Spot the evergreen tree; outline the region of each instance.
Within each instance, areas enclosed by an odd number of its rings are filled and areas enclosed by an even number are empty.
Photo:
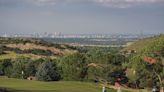
[[[36,72],[36,67],[34,62],[32,61],[31,61],[27,63],[25,67],[25,73],[27,77],[30,76],[35,76]]]
[[[44,62],[39,66],[38,71],[36,74],[37,79],[41,81],[57,81],[61,79],[59,78],[61,78],[57,68],[57,65],[54,63],[50,61],[45,61],[47,62]]]

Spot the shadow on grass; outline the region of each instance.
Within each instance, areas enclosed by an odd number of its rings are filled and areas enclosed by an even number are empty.
[[[45,90],[19,90],[8,88],[0,88],[0,92],[45,92]],[[46,92],[58,92],[55,90],[46,90]]]

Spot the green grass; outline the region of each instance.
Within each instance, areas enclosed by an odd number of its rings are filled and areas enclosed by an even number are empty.
[[[153,47],[152,48],[152,50],[155,46],[155,48],[158,47],[162,47],[164,43],[164,34],[159,35],[154,37],[152,37],[141,39],[137,41],[131,45],[126,48],[123,49],[123,51],[130,50],[136,50],[137,52],[143,50],[143,48]]]
[[[67,81],[51,82],[45,82],[35,81],[23,80],[10,78],[0,77],[0,88],[7,88],[11,90],[16,90],[13,92],[18,92],[19,90],[19,92],[23,91],[24,92],[24,91],[31,92],[101,92],[101,86],[99,84],[83,82]],[[108,91],[106,92],[116,92],[116,90],[112,89],[108,89]],[[122,91],[125,92],[127,91]]]
[[[10,52],[8,50],[7,54],[0,55],[0,60],[11,58],[13,59],[18,56],[14,53],[12,52]]]
[[[14,52],[10,51],[6,51],[6,54],[0,55],[0,60],[9,59],[15,59],[19,57],[29,57],[30,58],[31,57],[30,54],[18,54]]]

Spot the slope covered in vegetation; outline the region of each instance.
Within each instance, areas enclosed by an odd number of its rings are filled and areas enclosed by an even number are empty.
[[[131,49],[135,50],[135,53],[130,54],[128,58],[130,60],[124,64],[128,67],[127,73],[128,71],[129,76],[128,77],[132,83],[133,83],[137,86],[135,87],[152,87],[154,86],[161,87],[161,90],[163,89],[164,83],[164,36],[162,33],[161,35],[149,38],[144,39],[139,41],[135,43],[129,47],[123,50],[131,50]]]
[[[17,56],[20,57],[18,56],[22,57],[22,56],[36,59],[41,58],[43,58],[49,56],[53,57],[62,56],[69,54],[71,54],[77,52],[70,47],[71,46],[64,45],[54,44],[46,42],[42,40],[30,38],[0,38],[0,59],[11,58],[17,58]]]
[[[161,50],[159,49],[163,46],[164,42],[164,34],[162,34],[160,35],[148,38],[141,39],[138,41],[127,47],[123,49],[124,51],[129,50],[136,50],[138,52],[145,52],[145,53],[150,51],[143,50],[145,49],[154,51],[153,50],[155,51],[156,50]]]
[[[110,48],[86,48],[84,47],[80,48],[70,47],[65,45],[61,45],[60,50],[63,51],[63,48],[74,52],[77,48],[77,53],[66,54],[62,54],[62,57],[55,58],[51,58],[51,52],[46,52],[49,54],[43,58],[35,59],[24,57],[20,57],[15,59],[2,59],[0,63],[0,75],[9,77],[14,78],[24,79],[33,78],[39,81],[77,81],[86,81],[104,84],[107,85],[114,85],[118,84],[118,85],[123,87],[140,88],[151,88],[156,85],[162,89],[164,77],[164,35],[161,35],[149,38],[141,40],[126,48],[123,50],[133,50],[133,53],[120,53],[118,47],[114,50]],[[36,41],[34,46],[28,46],[32,49],[30,51],[23,43],[17,43],[17,45],[10,45],[14,43],[9,42],[8,44],[4,43],[11,54],[14,52],[26,54],[32,53],[36,55],[37,53],[43,54],[41,50],[36,53],[33,52],[33,49],[39,49],[53,51],[48,48],[54,48],[52,45],[44,44],[38,46]],[[4,58],[4,55],[8,52],[1,49],[1,56]],[[33,42],[27,43],[30,44],[34,44]],[[16,49],[12,49],[17,47],[20,47]],[[60,49],[56,47],[55,47],[55,49]],[[141,47],[136,45],[141,45]]]

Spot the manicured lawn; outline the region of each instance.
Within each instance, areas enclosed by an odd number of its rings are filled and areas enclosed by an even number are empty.
[[[101,86],[98,84],[83,82],[66,81],[52,82],[46,82],[34,81],[24,80],[9,78],[0,77],[0,87],[3,88],[8,88],[12,90],[17,90],[13,92],[21,92],[19,91],[35,92],[102,92],[101,90]],[[116,92],[116,90],[110,89],[109,88],[107,92]],[[127,91],[122,91],[125,92]]]

